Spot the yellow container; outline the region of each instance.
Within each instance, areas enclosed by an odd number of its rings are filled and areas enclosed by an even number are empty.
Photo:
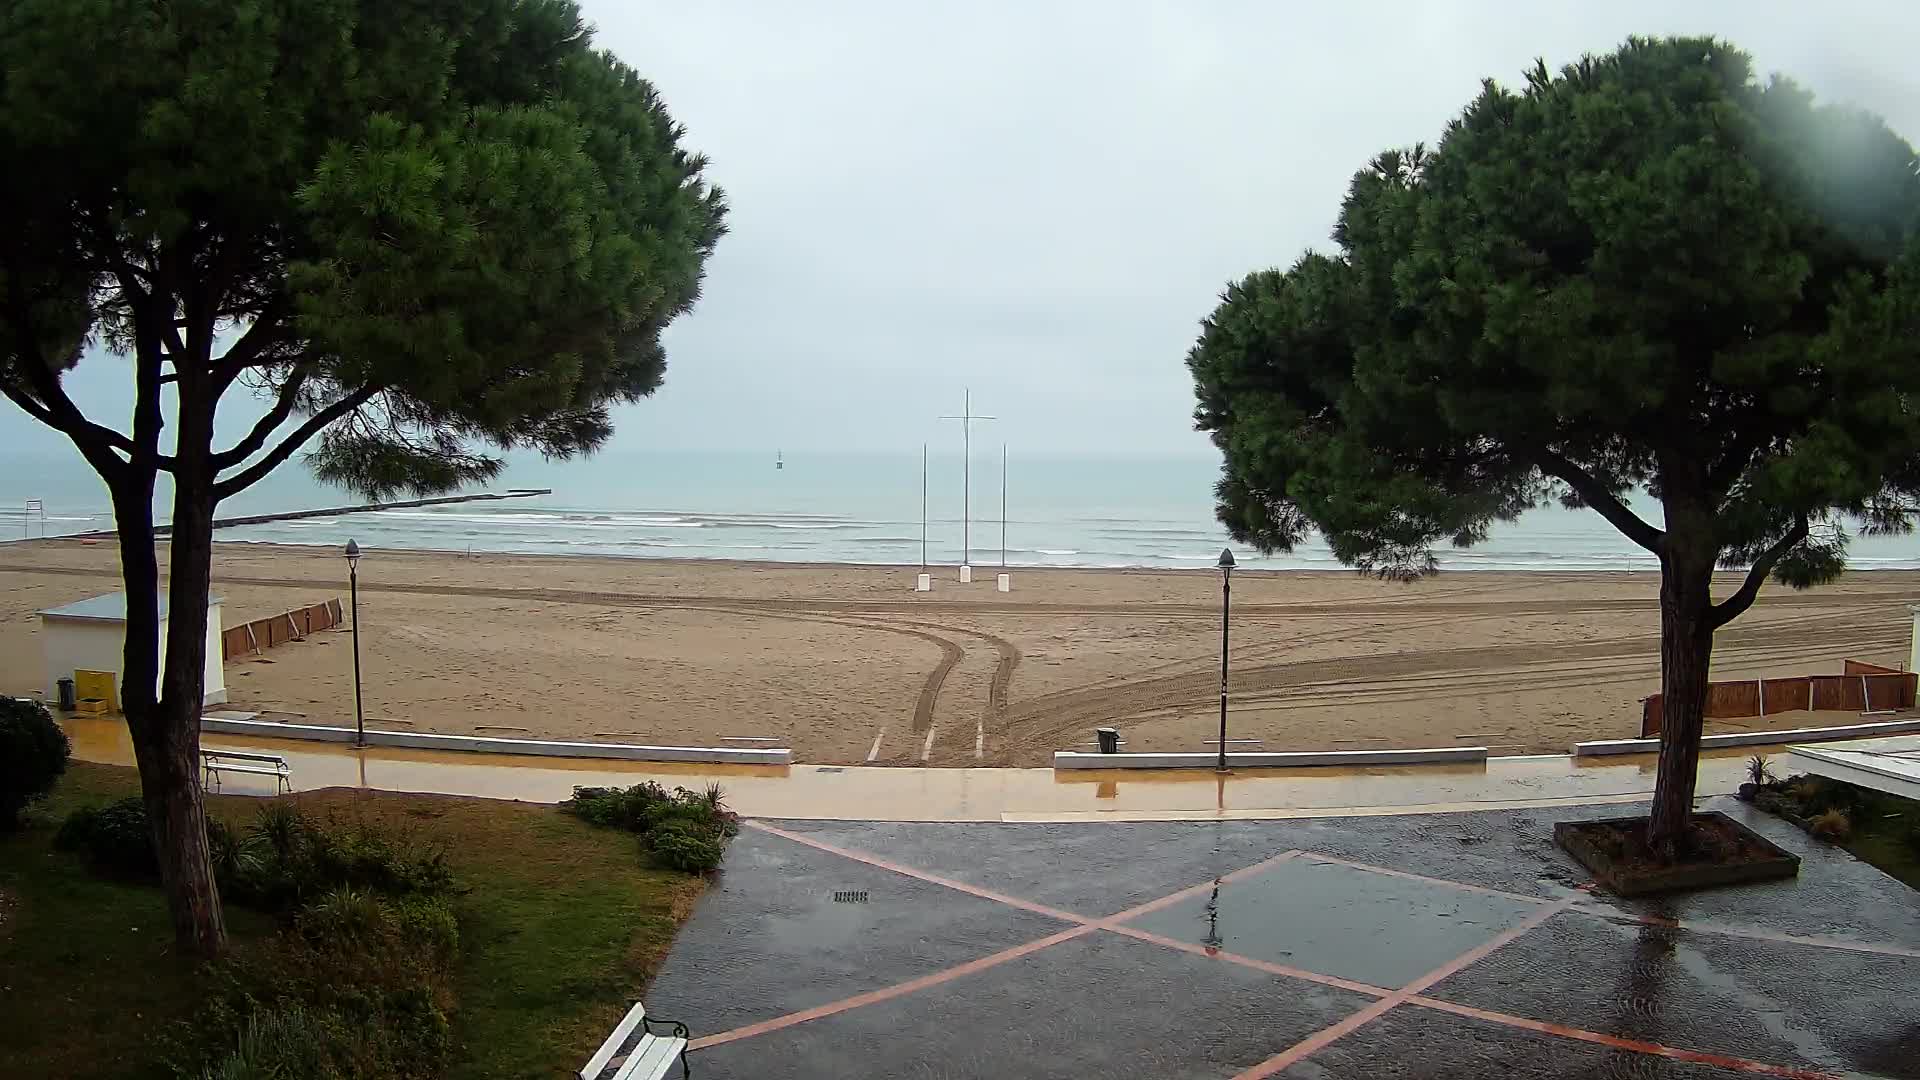
[[[107,671],[76,670],[73,675],[81,712],[119,712],[115,673]],[[102,702],[102,707],[96,710],[89,710],[87,703],[90,698]]]

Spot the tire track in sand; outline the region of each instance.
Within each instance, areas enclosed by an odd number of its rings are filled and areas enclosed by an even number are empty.
[[[940,651],[942,657],[922,682],[910,728],[913,733],[923,735],[930,729],[941,690],[949,675],[964,657],[964,649],[953,641],[922,630],[880,621],[857,620],[797,612],[777,612],[726,605],[691,604],[662,604],[647,602],[614,606],[669,607],[684,610],[698,610],[752,617],[807,622],[902,635],[933,643]]]
[[[1012,676],[1021,656],[1015,644],[989,633],[927,623],[880,619],[846,618],[832,602],[759,600],[755,599],[554,589],[528,589],[488,586],[460,586],[396,582],[362,585],[367,591],[527,600],[588,606],[700,610],[752,617],[808,622],[907,636],[933,644],[940,652],[940,659],[922,682],[911,722],[911,733],[923,736],[931,729],[940,694],[949,675],[966,656],[963,646],[932,631],[938,630],[981,638],[994,645],[999,655],[981,722],[1004,715]],[[284,588],[334,588],[339,583],[328,579],[277,578],[216,574],[209,579],[216,584]],[[119,578],[118,569],[23,565],[0,565],[0,572],[40,573],[73,576]],[[904,611],[913,611],[913,605],[900,605]]]
[[[1658,655],[1658,634],[1637,634],[1590,641],[1517,646],[1510,645],[1451,647],[1263,664],[1235,671],[1234,693],[1252,698],[1315,684],[1342,683],[1351,694],[1410,677],[1492,668],[1522,670],[1555,663],[1592,662]],[[1196,708],[1218,695],[1218,670],[1202,670],[1128,680],[1108,680],[1023,700],[1010,714],[1008,750],[1033,750],[1054,744],[1067,733],[1098,723],[1147,713]],[[1747,631],[1722,644],[1730,652],[1801,642],[1811,631],[1850,629],[1869,640],[1874,633],[1842,613],[1796,617]]]

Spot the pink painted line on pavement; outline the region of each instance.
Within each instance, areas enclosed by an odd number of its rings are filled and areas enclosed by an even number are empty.
[[[1517,901],[1540,905],[1556,904],[1554,899],[1531,896],[1388,868],[1308,851],[1301,851],[1300,858],[1348,867],[1378,874],[1430,884],[1456,890],[1497,896]]]
[[[1770,1064],[1724,1055],[1680,1049],[1656,1043],[1613,1036],[1577,1028],[1489,1011],[1436,999],[1417,996],[1409,999],[1406,1004],[1529,1031],[1601,1045],[1620,1050],[1762,1075],[1789,1078],[1793,1080],[1840,1080],[1833,1073]]]
[[[1083,916],[1024,900],[890,861],[880,857],[819,840],[758,821],[746,821],[747,827],[862,863],[1019,909],[1076,924],[1085,924],[1092,921]]]
[[[889,1000],[946,983],[1015,960],[1069,940],[1095,932],[1096,926],[1084,924],[983,957],[888,987],[855,995],[833,1002],[693,1040],[687,1045],[691,1051],[765,1034],[809,1021]]]
[[[1259,1080],[1276,1074],[1368,1024],[1405,1003],[1418,994],[1517,939],[1573,905],[1580,898],[1568,897],[1540,910],[1515,926],[1471,949],[1344,1019],[1317,1032],[1236,1076],[1234,1080]]]
[[[1679,920],[1591,908],[1575,908],[1575,913],[1609,921],[1628,922],[1722,936],[1827,949],[1858,952],[1895,957],[1920,959],[1920,949],[1888,943],[1879,943],[1824,936],[1797,935],[1755,927],[1706,921]]]
[[[1239,1075],[1235,1080],[1256,1080],[1282,1071],[1404,1004],[1505,1026],[1630,1052],[1792,1080],[1835,1080],[1832,1074],[1614,1036],[1422,996],[1426,990],[1563,912],[1749,939],[1903,957],[1920,957],[1920,949],[1843,939],[1793,935],[1744,926],[1627,915],[1579,906],[1584,895],[1552,901],[1295,849],[1212,880],[1196,884],[1110,916],[1092,918],[1013,897],[756,821],[747,821],[749,827],[861,863],[1074,924],[1070,929],[901,983],[691,1041],[689,1049],[721,1045],[900,997],[955,980],[1102,930],[1171,949],[1269,973],[1372,996],[1378,999],[1346,1018],[1315,1033]],[[1465,891],[1499,896],[1542,906],[1529,919],[1395,991],[1196,945],[1124,925],[1124,921],[1175,904],[1224,883],[1241,880],[1298,857]]]
[[[1272,974],[1347,990],[1378,998],[1391,997],[1396,991],[1367,984],[1294,967],[1260,960],[1224,950],[1216,949],[1181,941],[1131,927],[1115,925],[1102,928],[1121,935],[1168,948]]]

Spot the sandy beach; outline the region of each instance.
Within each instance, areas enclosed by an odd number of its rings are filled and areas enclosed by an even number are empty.
[[[936,569],[933,594],[912,592],[915,569],[371,551],[360,569],[364,690],[370,723],[424,731],[709,745],[729,737],[792,745],[799,761],[1043,765],[1052,750],[1092,744],[1095,725],[1119,726],[1130,750],[1205,750],[1218,722],[1219,577],[1212,571],[1019,570],[1011,594],[997,593],[990,569],[963,586],[952,569]],[[1641,699],[1658,689],[1656,578],[1642,573],[1451,573],[1407,586],[1341,573],[1241,572],[1234,579],[1231,736],[1268,750],[1487,745],[1497,754],[1564,752],[1574,740],[1637,735]],[[1837,672],[1846,657],[1900,666],[1908,656],[1908,603],[1920,589],[1920,572],[1874,571],[1802,594],[1771,586],[1752,610],[1718,635],[1715,679]],[[42,668],[35,611],[119,588],[113,545],[65,540],[0,546],[0,693],[39,693]],[[314,724],[353,722],[350,637],[332,631],[227,663],[231,707]],[[344,561],[331,549],[227,543],[216,548],[214,577],[229,626],[333,597],[348,598]],[[1760,720],[1709,720],[1709,730],[1805,726],[1814,715],[1782,712]]]

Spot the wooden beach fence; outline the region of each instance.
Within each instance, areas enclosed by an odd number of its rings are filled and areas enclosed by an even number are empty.
[[[222,659],[229,659],[236,656],[261,653],[268,649],[344,623],[343,608],[337,597],[323,602],[292,610],[225,629],[222,634]]]
[[[1866,714],[1887,713],[1914,708],[1919,674],[1854,660],[1845,660],[1842,674],[1715,682],[1710,682],[1704,714],[1709,718],[1759,717],[1788,711],[1842,711]],[[1644,699],[1641,738],[1656,738],[1662,729],[1662,695],[1656,694]]]

